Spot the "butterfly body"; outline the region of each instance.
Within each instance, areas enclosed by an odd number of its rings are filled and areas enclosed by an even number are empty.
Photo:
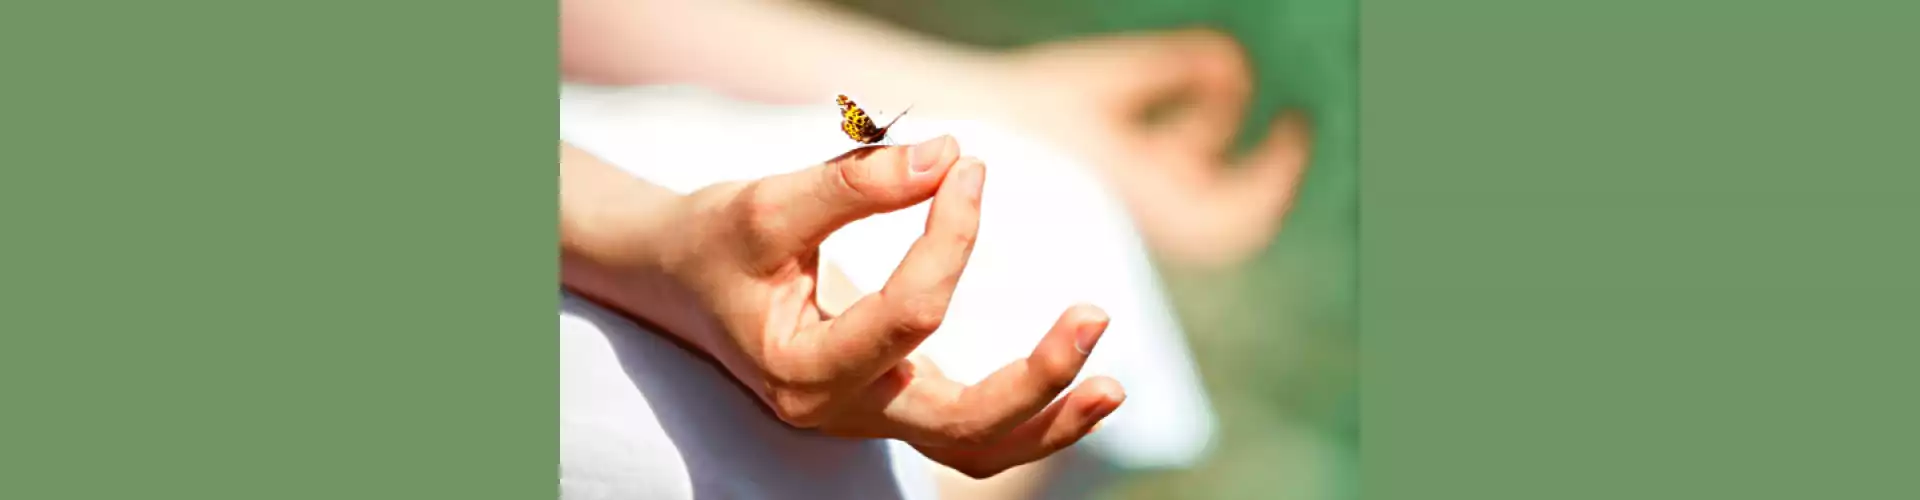
[[[838,95],[837,100],[842,116],[842,130],[850,139],[863,144],[873,144],[884,140],[888,131],[906,112],[904,111],[885,126],[876,126],[871,116],[845,95]]]

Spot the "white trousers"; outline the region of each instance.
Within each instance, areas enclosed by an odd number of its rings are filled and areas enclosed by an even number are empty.
[[[914,112],[896,125],[889,142],[908,144],[943,134],[955,135],[964,154],[981,158],[988,168],[979,238],[942,327],[918,349],[956,380],[971,383],[1029,352],[1065,308],[1080,301],[1101,306],[1113,319],[1081,376],[1112,375],[1127,389],[1128,401],[1078,447],[1120,470],[1182,467],[1197,461],[1212,445],[1215,421],[1179,327],[1138,234],[1121,205],[1094,173],[1075,159],[989,124]],[[680,494],[702,489],[703,480],[755,492],[745,482],[822,478],[822,457],[785,463],[789,458],[834,456],[875,467],[917,452],[896,444],[823,440],[754,426],[779,424],[737,395],[741,404],[699,401],[702,420],[746,425],[770,444],[752,448],[720,434],[675,429],[676,422],[659,419],[662,406],[687,404],[666,394],[718,392],[705,364],[668,363],[615,375],[605,350],[625,356],[603,322],[563,308],[563,408],[563,458],[563,482],[582,494],[592,488],[660,487]],[[565,85],[562,94],[562,138],[639,177],[684,193],[721,181],[753,179],[810,166],[857,146],[839,132],[839,116],[830,95],[817,106],[781,107],[743,103],[687,87],[608,88]],[[822,257],[842,268],[857,287],[869,292],[880,288],[923,227],[928,208],[923,205],[857,222],[826,240]],[[677,483],[623,476],[619,468],[673,469]],[[738,471],[710,475],[694,470],[733,461],[703,458],[743,452]],[[866,472],[836,469],[854,482],[883,483]],[[907,498],[917,498],[918,485],[895,488]],[[581,401],[603,397],[626,403]]]

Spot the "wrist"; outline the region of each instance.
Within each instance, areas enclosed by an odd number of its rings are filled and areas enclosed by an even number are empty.
[[[561,283],[574,293],[647,323],[656,333],[672,337],[738,371],[740,355],[715,317],[706,299],[700,252],[715,219],[711,215],[731,194],[731,184],[707,188],[686,196],[623,174],[621,178],[597,178],[593,185],[579,185],[570,193],[563,178],[561,221]]]
[[[636,179],[602,179],[591,191],[581,190],[570,192],[563,185],[561,197],[560,238],[563,261],[616,274],[663,270],[664,250],[661,245],[669,240],[657,236],[685,196],[648,185]]]
[[[740,190],[737,182],[712,186],[688,195],[675,194],[641,181],[642,187],[608,199],[609,204],[581,212],[594,215],[578,217],[563,223],[562,283],[577,294],[645,322],[655,333],[679,340],[683,345],[713,359],[749,387],[758,387],[758,370],[715,314],[714,304],[709,301],[713,291],[710,248],[702,244],[713,236],[706,233],[724,226],[724,218],[715,215]],[[575,237],[567,237],[569,224]]]
[[[686,196],[673,194],[668,196],[635,196],[621,197],[591,208],[579,208],[571,215],[563,208],[561,235],[561,283],[571,292],[643,322],[656,333],[675,338],[708,355],[715,354],[712,321],[698,312],[705,310],[693,284],[685,282],[672,264],[678,251],[671,246],[682,244],[687,235],[672,233],[673,223],[687,201]]]
[[[667,233],[684,211],[686,196],[629,175],[577,149],[563,146],[561,162],[559,226],[562,284],[580,294],[631,315],[659,323],[657,311],[671,306],[661,301],[678,302],[667,264],[670,247],[683,239]]]

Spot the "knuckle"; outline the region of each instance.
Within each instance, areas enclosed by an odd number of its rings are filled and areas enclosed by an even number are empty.
[[[817,358],[803,355],[790,355],[786,356],[771,356],[765,360],[762,371],[770,390],[788,394],[794,397],[808,396],[825,393],[829,380]]]
[[[1042,356],[1028,359],[1028,370],[1035,377],[1035,382],[1040,389],[1049,393],[1057,393],[1066,389],[1078,374],[1075,366],[1067,360],[1060,356]]]
[[[731,208],[733,224],[745,233],[751,242],[762,243],[776,235],[785,234],[788,223],[787,215],[791,202],[780,199],[776,194],[756,183],[745,187],[734,200]]]
[[[827,180],[830,190],[852,199],[865,199],[884,200],[888,199],[889,193],[879,181],[871,170],[855,162],[846,161],[832,164],[827,169]]]
[[[766,398],[771,408],[778,418],[789,425],[800,428],[815,428],[825,423],[829,414],[829,409],[834,398],[817,366],[810,357],[798,356],[774,356],[768,359],[761,374],[764,378]]]
[[[963,422],[949,427],[946,433],[946,437],[952,445],[961,446],[982,446],[990,443],[997,437],[990,426],[973,422]]]
[[[933,298],[921,298],[908,301],[902,305],[901,328],[908,333],[919,335],[929,334],[937,330],[944,322],[947,307],[944,301]]]
[[[971,230],[957,230],[951,232],[947,239],[958,247],[969,251],[973,249],[977,241],[978,236],[977,231]]]
[[[744,205],[743,216],[747,222],[757,229],[766,230],[777,230],[783,221],[783,215],[790,205],[782,200],[778,200],[774,197],[766,195],[764,191],[755,190],[752,196],[744,197]]]
[[[791,426],[803,429],[819,427],[825,423],[825,406],[826,399],[817,393],[789,388],[777,387],[768,390],[768,397],[773,411],[781,421]]]

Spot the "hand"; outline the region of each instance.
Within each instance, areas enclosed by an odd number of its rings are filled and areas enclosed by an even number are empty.
[[[976,385],[965,386],[944,377],[931,363],[908,355],[940,326],[977,232],[984,167],[977,159],[961,158],[955,141],[945,136],[913,147],[867,147],[803,171],[746,182],[717,185],[690,194],[676,204],[662,234],[640,235],[664,245],[653,271],[637,271],[627,280],[647,283],[649,272],[664,276],[710,316],[666,320],[668,328],[699,343],[786,423],[838,436],[892,438],[911,443],[931,458],[977,478],[1044,457],[1079,440],[1125,399],[1117,381],[1094,377],[1055,401],[1076,377],[1109,320],[1097,307],[1077,306],[1065,311],[1029,357],[1013,362]],[[820,304],[819,244],[832,232],[855,220],[912,206],[932,198],[927,228],[881,291],[858,298],[839,315]]]
[[[1109,35],[996,52],[943,43],[839,10],[798,2],[739,1],[667,2],[568,0],[563,7],[563,70],[569,78],[609,84],[693,82],[752,100],[817,105],[835,93],[850,91],[888,106],[911,104],[928,113],[1000,119],[1024,131],[1045,137],[1103,169],[1129,207],[1150,244],[1162,255],[1187,264],[1228,264],[1245,258],[1269,244],[1292,200],[1308,147],[1304,119],[1285,117],[1254,153],[1236,161],[1225,150],[1235,136],[1253,84],[1242,52],[1228,36],[1195,30],[1148,34]],[[1166,126],[1148,126],[1139,119],[1144,112],[1178,96],[1188,98],[1187,112]],[[859,47],[859,57],[848,57],[847,48]]]
[[[1244,53],[1232,39],[1219,33],[1195,30],[1153,34],[1110,36],[1043,44],[1005,54],[991,86],[962,90],[970,107],[993,113],[1088,158],[1111,178],[1148,240],[1162,255],[1187,264],[1222,265],[1240,261],[1267,247],[1292,203],[1311,145],[1305,118],[1295,113],[1284,114],[1248,157],[1228,158],[1253,86]],[[1142,119],[1159,106],[1185,103],[1169,120],[1154,124]]]

